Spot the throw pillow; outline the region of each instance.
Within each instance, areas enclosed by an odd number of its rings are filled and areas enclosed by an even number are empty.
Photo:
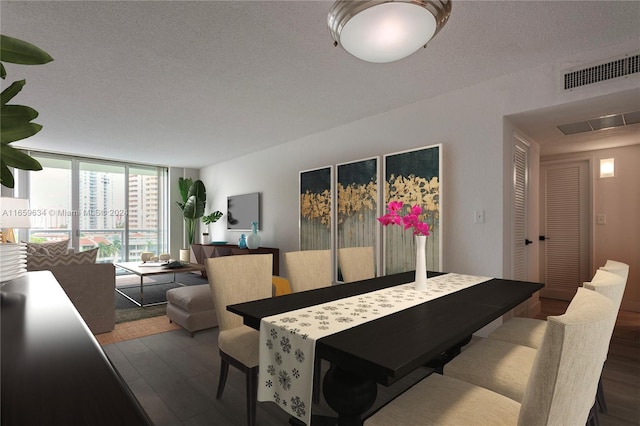
[[[46,256],[37,254],[27,257],[27,271],[41,270],[45,270],[51,267],[58,266],[66,266],[84,264],[92,264],[96,262],[98,252],[98,248],[93,249],[77,253],[53,256]]]
[[[33,255],[35,254],[56,256],[57,255],[66,255],[68,250],[69,240],[65,238],[65,240],[41,243],[36,243],[26,242],[27,248],[27,254]]]

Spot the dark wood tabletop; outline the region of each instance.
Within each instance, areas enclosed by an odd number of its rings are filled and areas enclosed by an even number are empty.
[[[115,369],[63,290],[49,271],[29,272],[24,276],[4,284],[2,288],[1,325],[1,407],[1,425],[148,425],[152,423],[124,381]]]
[[[542,288],[543,284],[494,278],[488,281],[402,311],[320,339],[316,343],[316,355],[347,370],[373,379],[380,384],[389,385],[427,362],[526,300],[534,293]],[[246,325],[259,330],[261,318],[288,311],[377,290],[413,281],[414,272],[407,272],[362,281],[228,306],[228,310],[242,316]],[[429,276],[440,275],[429,271]]]

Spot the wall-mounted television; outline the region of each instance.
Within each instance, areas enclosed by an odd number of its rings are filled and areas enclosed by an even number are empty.
[[[227,197],[227,230],[247,231],[251,231],[251,222],[258,222],[258,226],[260,227],[260,197],[259,193],[249,193],[251,194],[246,194],[230,196]]]

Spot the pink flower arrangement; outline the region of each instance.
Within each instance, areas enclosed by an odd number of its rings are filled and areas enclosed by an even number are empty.
[[[429,236],[429,225],[424,222],[420,222],[419,216],[422,212],[422,208],[418,205],[412,206],[408,215],[402,216],[399,214],[403,206],[403,201],[391,201],[388,205],[386,214],[378,218],[378,221],[382,223],[383,226],[392,225],[399,225],[403,226],[405,230],[412,228],[414,235],[420,235]]]

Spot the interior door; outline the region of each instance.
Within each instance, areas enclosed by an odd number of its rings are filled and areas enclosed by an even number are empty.
[[[545,287],[540,293],[541,297],[565,300],[571,300],[582,283],[589,280],[590,262],[590,234],[589,229],[590,217],[589,162],[585,160],[554,163],[541,163],[541,236],[543,253],[541,255],[541,275],[545,281]]]
[[[513,171],[512,194],[513,239],[512,244],[512,278],[518,280],[528,280],[528,257],[527,248],[531,243],[528,234],[528,160],[529,146],[519,138],[515,137],[513,147],[513,160],[512,167]]]

